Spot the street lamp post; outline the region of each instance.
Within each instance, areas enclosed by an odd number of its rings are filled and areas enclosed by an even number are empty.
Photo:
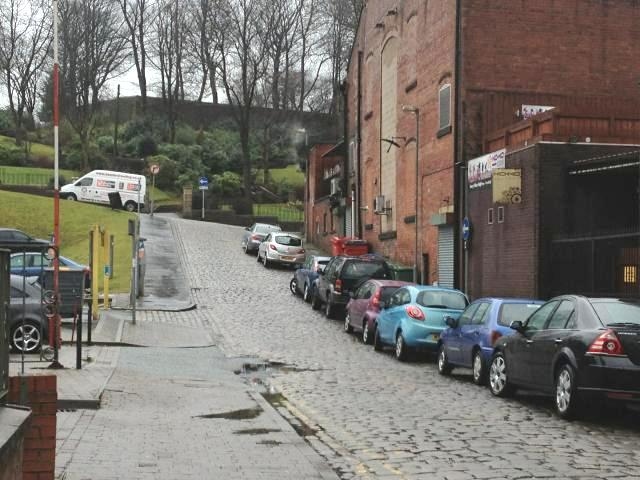
[[[419,141],[420,121],[419,117],[420,111],[418,107],[407,105],[403,105],[401,110],[414,114],[416,122],[415,127],[415,146],[416,150],[415,157],[415,232],[415,251],[413,275],[413,282],[418,283],[419,248],[419,184],[420,180],[419,175]]]

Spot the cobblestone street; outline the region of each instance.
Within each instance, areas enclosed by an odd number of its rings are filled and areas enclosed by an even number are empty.
[[[291,270],[265,268],[240,249],[241,228],[182,220],[173,220],[198,308],[195,312],[187,313],[211,328],[211,339],[230,356],[253,356],[275,364],[264,373],[269,383],[287,398],[285,415],[294,415],[311,429],[306,438],[343,478],[419,478],[455,480],[505,478],[640,478],[640,414],[631,412],[595,413],[582,421],[566,422],[553,415],[550,399],[524,393],[507,400],[493,398],[488,389],[476,387],[467,372],[457,372],[450,378],[439,377],[433,360],[423,359],[407,363],[399,363],[388,353],[380,354],[343,331],[341,322],[327,319],[288,291]]]

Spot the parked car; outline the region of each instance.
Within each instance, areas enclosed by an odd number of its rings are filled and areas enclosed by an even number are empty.
[[[468,304],[467,297],[458,290],[440,287],[415,285],[403,287],[397,290],[385,304],[377,319],[377,326],[374,338],[374,349],[380,351],[387,345],[395,345],[395,355],[398,360],[405,361],[411,351],[436,351],[442,331],[446,328],[445,317],[458,318]]]
[[[262,262],[267,269],[273,264],[278,264],[292,266],[297,266],[302,264],[305,259],[305,252],[303,245],[302,238],[298,235],[292,233],[278,232],[270,232],[259,246],[257,258],[257,262]]]
[[[13,252],[18,251],[22,251],[26,249],[41,249],[44,251],[52,243],[47,240],[34,238],[19,230],[11,228],[0,228],[0,248],[6,248]]]
[[[338,311],[343,312],[350,299],[350,292],[354,291],[362,282],[370,278],[379,279],[392,279],[391,269],[385,260],[376,256],[366,255],[361,257],[345,256],[337,256],[332,258],[316,280],[316,284],[312,300],[312,309],[317,310],[324,304],[326,318],[333,318]]]
[[[255,223],[250,227],[246,227],[241,240],[241,245],[245,253],[249,254],[253,252],[257,252],[260,244],[264,239],[268,233],[272,232],[281,231],[280,226],[261,223]]]
[[[331,258],[327,256],[309,255],[305,260],[304,264],[299,268],[294,271],[290,284],[290,289],[294,295],[302,295],[305,302],[310,302],[312,297],[315,281],[318,276],[318,272],[323,269],[328,263]]]
[[[489,388],[494,396],[505,396],[513,392],[515,388],[532,389],[554,395],[556,412],[563,418],[570,418],[576,414],[579,406],[588,400],[609,399],[640,403],[640,301],[603,298],[591,298],[575,295],[566,295],[554,298],[543,305],[524,322],[514,321],[511,326],[517,334],[498,340],[489,370]]]
[[[495,344],[499,338],[508,336],[516,332],[509,327],[513,321],[524,321],[545,302],[529,299],[503,298],[481,298],[469,305],[458,319],[446,316],[445,321],[449,328],[443,331],[439,342],[438,361],[438,370],[441,375],[448,375],[454,367],[473,368],[473,381],[479,385],[485,383],[489,364],[493,354]]]
[[[10,275],[10,299],[8,311],[8,319],[10,346],[15,352],[34,353],[39,351],[47,337],[48,325],[42,304],[42,293],[40,288],[33,278],[14,275]]]
[[[10,263],[10,273],[13,274],[27,276],[40,276],[44,268],[53,266],[53,261],[47,258],[43,252],[17,252],[11,254]],[[63,256],[59,256],[59,263],[60,267],[76,269],[87,269],[88,267]]]
[[[352,294],[351,298],[346,307],[346,313],[344,323],[344,328],[345,332],[350,333],[354,331],[361,332],[363,342],[367,344],[371,343],[376,329],[377,317],[380,311],[382,304],[390,299],[391,295],[401,287],[410,284],[409,282],[394,280],[382,280],[370,279],[361,284]]]

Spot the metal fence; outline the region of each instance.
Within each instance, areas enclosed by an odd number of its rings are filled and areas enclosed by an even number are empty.
[[[552,247],[552,268],[550,282],[552,295],[572,293],[594,296],[640,297],[640,233],[626,233],[626,234],[594,236],[577,239],[566,239],[554,240]]]
[[[46,187],[51,180],[53,174],[49,173],[21,172],[13,172],[0,168],[0,184],[7,185],[18,186],[29,185],[31,186]]]
[[[283,204],[253,204],[253,215],[263,217],[277,217],[280,222],[302,222],[304,217],[304,213],[301,206],[300,208],[294,205]],[[218,207],[221,210],[233,210],[232,206],[228,204],[219,204]]]
[[[0,404],[8,392],[9,362],[9,338],[7,313],[8,309],[10,282],[9,268],[10,264],[10,255],[8,250],[0,250]]]

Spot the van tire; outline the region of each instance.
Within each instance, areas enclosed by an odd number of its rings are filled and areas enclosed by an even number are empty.
[[[128,201],[124,206],[125,210],[129,212],[133,212],[136,210],[136,206],[135,202],[131,201]]]
[[[77,201],[77,199],[76,195],[72,193],[73,194],[69,194],[66,198],[68,200],[73,201]]]

